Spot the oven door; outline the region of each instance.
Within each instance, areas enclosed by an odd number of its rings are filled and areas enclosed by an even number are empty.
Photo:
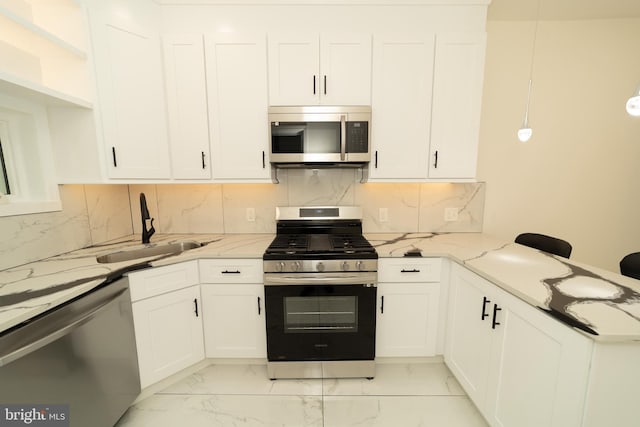
[[[288,361],[373,360],[375,356],[376,286],[370,284],[321,284],[269,285],[265,286],[265,303],[267,338],[267,353],[269,362]]]

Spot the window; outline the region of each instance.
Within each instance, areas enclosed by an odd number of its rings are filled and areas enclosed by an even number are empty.
[[[15,98],[0,94],[0,217],[62,210],[53,162],[47,115],[45,106],[28,100]]]

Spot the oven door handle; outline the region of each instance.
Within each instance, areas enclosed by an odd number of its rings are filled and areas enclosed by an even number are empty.
[[[301,285],[309,284],[318,285],[342,285],[365,284],[374,286],[377,282],[377,272],[341,273],[302,273],[284,274],[280,273],[274,274],[264,273],[264,286]]]

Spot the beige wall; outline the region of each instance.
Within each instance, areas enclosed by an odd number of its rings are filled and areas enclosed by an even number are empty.
[[[621,257],[630,252],[640,251],[640,119],[627,116],[624,103],[640,83],[640,20],[576,21],[551,21],[539,23],[533,63],[533,84],[529,120],[534,133],[529,143],[520,143],[515,136],[524,116],[535,29],[535,22],[488,22],[488,40],[479,160],[478,179],[487,183],[484,231],[509,239],[524,231],[555,235],[571,242],[574,248],[572,259],[616,271]]]

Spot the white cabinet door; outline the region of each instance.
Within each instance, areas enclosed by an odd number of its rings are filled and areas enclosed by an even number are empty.
[[[107,170],[109,178],[148,178],[161,179],[170,177],[170,170],[165,95],[164,89],[161,45],[158,28],[152,18],[157,12],[157,6],[151,2],[139,2],[126,18],[116,4],[93,2],[97,4],[89,8],[98,95],[98,108],[100,112]],[[131,15],[139,18],[140,22],[132,20]]]
[[[199,285],[187,288],[138,301],[132,304],[140,373],[141,386],[144,388],[204,359],[203,331],[201,314]]]
[[[320,40],[320,103],[327,105],[371,105],[371,34],[322,34]]]
[[[434,34],[426,34],[417,36],[381,35],[375,34],[373,42],[372,100],[372,161],[369,168],[371,179],[426,179],[428,175],[429,149],[431,122],[431,105],[434,61]]]
[[[239,357],[250,358],[266,358],[266,330],[264,306],[264,286],[260,284],[212,284],[210,285],[202,285],[202,292],[204,316],[204,332],[206,353],[206,357],[217,358]]]
[[[505,309],[499,314],[501,333],[495,335],[493,346],[498,355],[490,368],[487,395],[487,416],[492,425],[504,427],[512,426],[533,427],[545,426],[556,427],[581,426],[591,359],[592,341],[531,307],[519,301],[509,302],[509,309]]]
[[[167,94],[170,151],[171,155],[172,177],[176,179],[211,179],[211,161],[209,141],[209,134],[205,68],[204,45],[202,35],[165,35],[163,39],[165,72],[165,79]]]
[[[379,283],[377,292],[378,296],[376,334],[376,357],[409,357],[434,356],[436,352],[436,326],[438,322],[439,289],[440,283]]]
[[[313,105],[317,104],[334,105],[369,105],[371,97],[371,36],[360,34],[322,34],[296,35],[269,34],[269,105]]]
[[[492,426],[581,426],[592,350],[592,341],[523,302],[462,267],[453,265],[451,277],[450,300],[445,361],[465,390]]]
[[[475,178],[478,146],[486,37],[485,33],[451,33],[449,34],[438,34],[436,43],[431,135],[431,156],[429,178]]]
[[[454,265],[450,279],[448,316],[445,349],[445,362],[470,397],[474,401],[481,411],[485,398],[492,346],[492,302],[493,297],[488,290],[470,274],[465,274],[463,269]]]
[[[249,179],[270,180],[270,170],[267,157],[268,149],[268,123],[267,119],[268,99],[266,43],[264,35],[255,36],[231,34],[216,34],[205,38],[206,53],[207,87],[209,98],[209,120],[211,128],[213,174],[215,179]]]
[[[301,35],[285,35],[269,34],[269,105],[314,105],[319,103],[320,86],[319,77],[319,39],[317,34]]]

